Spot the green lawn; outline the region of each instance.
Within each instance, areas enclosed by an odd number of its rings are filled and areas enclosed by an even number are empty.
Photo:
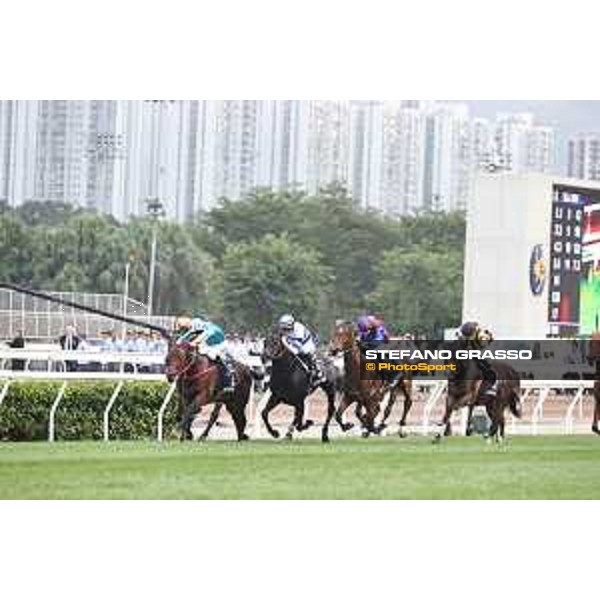
[[[229,442],[187,443],[119,442],[105,443],[0,443],[0,499],[99,499],[218,498],[325,499],[395,498],[434,499],[440,498],[483,499],[600,499],[600,438],[589,436],[513,437],[502,447],[488,445],[480,439],[452,438],[437,446],[420,436],[401,441],[396,438],[335,440],[326,447],[315,441],[233,443]]]

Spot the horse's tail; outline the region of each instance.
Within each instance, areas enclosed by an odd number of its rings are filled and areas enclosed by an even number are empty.
[[[517,390],[512,389],[509,399],[509,407],[511,412],[513,416],[520,419],[522,417],[522,413],[520,396]]]

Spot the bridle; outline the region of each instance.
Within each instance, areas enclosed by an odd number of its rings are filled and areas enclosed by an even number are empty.
[[[184,351],[188,359],[188,363],[179,371],[175,373],[174,377],[178,379],[182,376],[186,374],[197,362],[198,355],[192,352],[186,352]],[[198,377],[200,377],[205,373],[214,370],[215,366],[211,365],[205,369],[204,369],[197,374]]]

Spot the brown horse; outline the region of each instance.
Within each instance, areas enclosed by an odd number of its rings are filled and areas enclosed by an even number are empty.
[[[390,389],[389,383],[382,379],[366,380],[361,378],[361,350],[357,340],[354,324],[350,323],[342,323],[335,326],[331,337],[330,350],[332,354],[342,353],[344,358],[344,383],[341,400],[336,413],[336,420],[345,431],[350,428],[350,424],[343,424],[342,418],[345,410],[353,403],[357,403],[356,414],[364,429],[363,436],[367,436],[371,433],[379,434],[385,426],[385,420],[388,418],[395,400],[396,388]],[[399,384],[405,396],[404,409],[400,425],[400,435],[403,435],[402,428],[406,423],[406,418],[412,404],[411,392],[411,382],[403,379]],[[390,397],[384,413],[384,419],[379,426],[375,427],[375,419],[380,411],[382,401],[389,390]]]
[[[593,392],[594,396],[595,405],[592,424],[592,431],[600,436],[600,429],[599,425],[600,419],[600,333],[597,333],[592,336],[589,347],[589,358],[595,363],[595,380]]]
[[[468,407],[468,419],[467,432],[468,434],[474,406],[484,406],[492,424],[488,434],[498,442],[504,440],[505,428],[505,412],[508,407],[516,418],[521,418],[520,387],[520,377],[512,367],[503,363],[495,361],[491,363],[498,379],[498,389],[495,396],[481,396],[480,392],[483,381],[480,370],[474,361],[466,360],[454,360],[458,369],[451,375],[448,381],[448,391],[445,412],[441,425],[444,429],[444,436],[451,435],[450,420],[453,412],[461,408]],[[441,435],[437,434],[435,440],[441,440]]]
[[[208,423],[200,439],[205,439],[218,416],[221,406],[224,405],[232,416],[236,429],[238,441],[243,441],[249,439],[245,432],[247,421],[245,412],[250,396],[253,380],[253,374],[249,367],[235,361],[235,384],[233,392],[224,392],[219,389],[222,366],[212,361],[204,355],[198,353],[194,347],[186,342],[170,343],[166,361],[166,374],[169,382],[177,381],[177,386],[182,402],[181,430],[182,428],[181,440],[192,439],[191,426],[196,416],[200,414],[204,406],[214,403],[215,405]]]

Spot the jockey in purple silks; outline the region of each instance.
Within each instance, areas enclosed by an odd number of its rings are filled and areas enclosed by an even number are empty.
[[[363,349],[375,348],[379,343],[389,341],[389,334],[382,320],[372,315],[366,315],[359,318],[357,322],[357,326],[359,333],[359,340]]]

